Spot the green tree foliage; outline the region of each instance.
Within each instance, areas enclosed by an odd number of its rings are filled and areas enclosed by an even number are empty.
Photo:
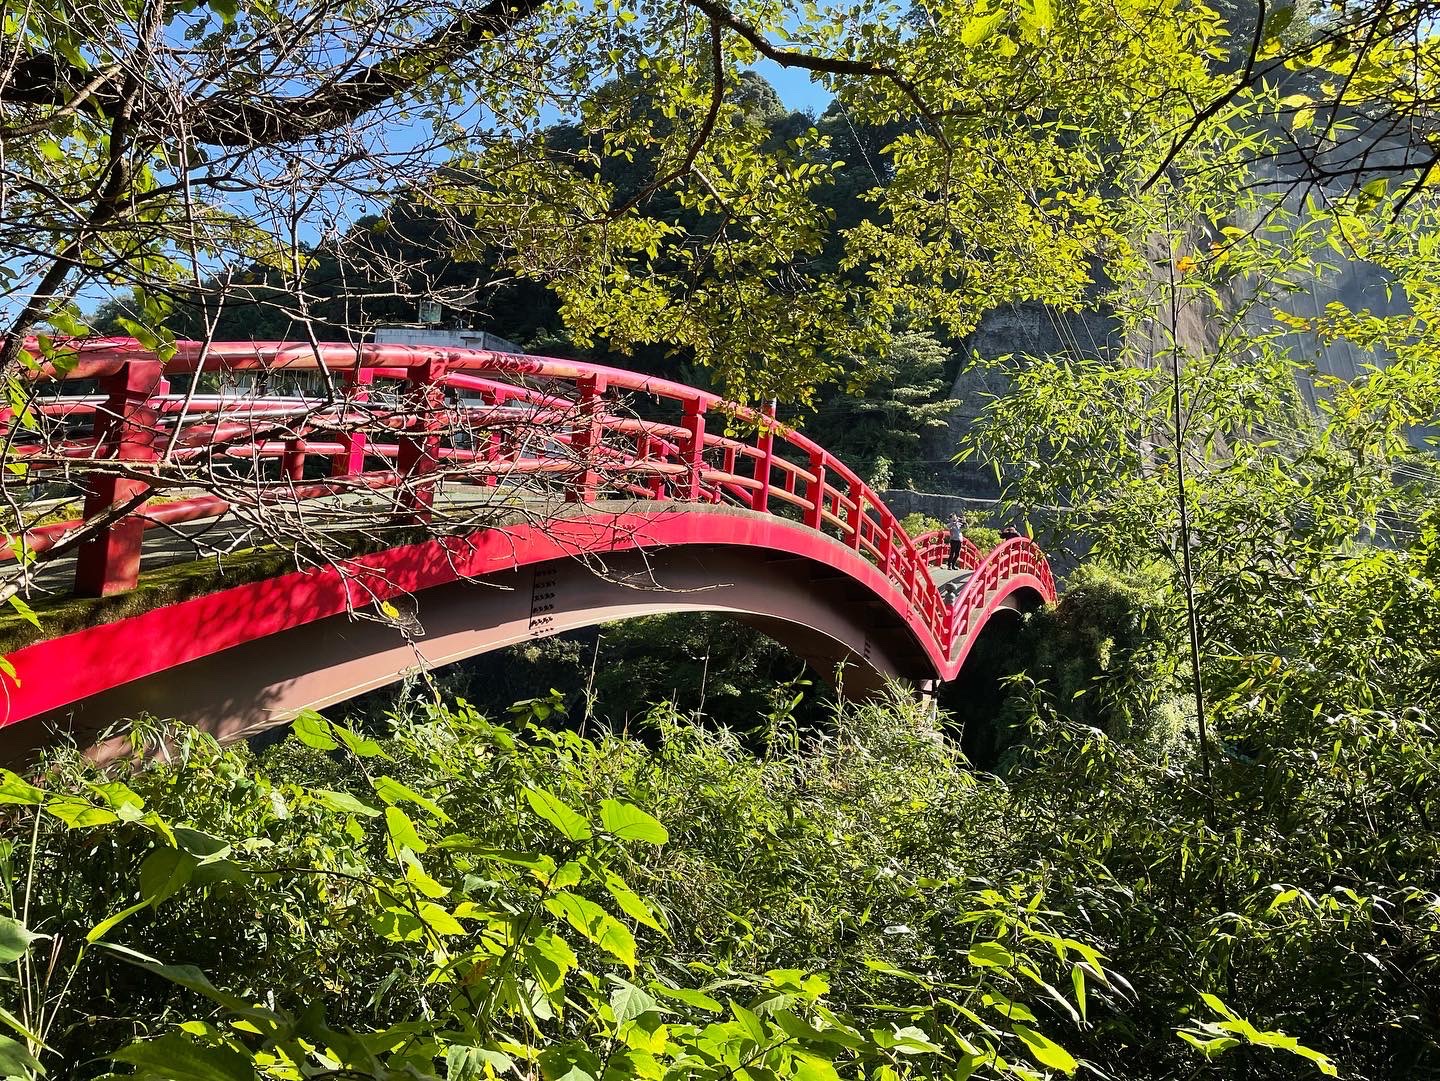
[[[1164,144],[1155,139],[1216,85],[1208,61],[1223,50],[1222,27],[1208,8],[1172,0],[995,6],[976,0],[931,4],[912,13],[860,5],[833,10],[689,0],[600,8],[561,3],[480,4],[391,1],[378,6],[326,3],[88,8],[81,14],[35,5],[6,18],[0,43],[0,130],[6,161],[4,368],[16,369],[23,335],[55,316],[78,290],[135,290],[133,324],[163,347],[171,312],[188,308],[212,326],[228,290],[265,300],[271,282],[245,279],[264,266],[304,326],[320,325],[304,287],[328,246],[386,198],[442,216],[450,255],[549,290],[576,345],[676,349],[740,398],[807,397],[850,356],[879,353],[901,309],[922,309],[953,337],[967,332],[988,307],[1028,299],[1079,304],[1095,265],[1122,257],[1127,241],[1116,178],[1152,171]],[[839,119],[822,124],[769,123],[773,105],[743,72],[764,57],[807,71],[832,95]],[[837,168],[853,146],[884,185],[855,183],[844,222],[833,208]],[[413,288],[411,267],[396,267],[390,295]],[[877,161],[867,140],[845,130],[884,132]],[[571,140],[544,130],[551,117],[570,126]]]
[[[930,331],[906,330],[897,334],[882,358],[860,359],[845,363],[846,370],[861,373],[851,385],[821,398],[814,413],[798,422],[806,433],[880,487],[901,487],[928,479],[935,469],[923,460],[927,437],[943,427],[956,403],[948,397],[951,356]]]
[[[1155,192],[1151,259],[1117,282],[1111,298],[1125,341],[1116,357],[1057,356],[998,362],[1011,381],[983,414],[968,447],[998,464],[1016,505],[1053,507],[1055,534],[1075,536],[1128,582],[1090,590],[1087,619],[1057,638],[1057,665],[1037,668],[1010,709],[1030,738],[1007,774],[1046,806],[1070,879],[1109,941],[1131,956],[1187,958],[1139,996],[1133,1023],[1148,1028],[1184,1000],[1194,1004],[1181,1035],[1221,1070],[1267,1074],[1255,1046],[1284,1047],[1281,1030],[1328,1051],[1354,1077],[1432,1076],[1437,1071],[1434,807],[1415,782],[1434,770],[1437,518],[1435,460],[1414,444],[1440,413],[1435,368],[1426,350],[1432,267],[1418,253],[1434,243],[1434,200],[1361,191],[1326,204],[1287,207],[1208,179]],[[1340,303],[1307,315],[1301,285],[1331,274],[1352,233],[1388,272],[1412,310],[1385,315]],[[1146,629],[1127,667],[1144,678],[1115,699],[1093,663],[1099,630],[1143,610]],[[1318,375],[1300,331],[1374,350],[1352,380]],[[1118,739],[1139,726],[1180,731],[1171,744]],[[1333,1027],[1327,1040],[1300,1019],[1324,1016]],[[1138,606],[1125,590],[1154,591]]]
[[[779,712],[766,755],[660,709],[646,741],[565,732],[553,697],[519,703],[506,726],[486,722],[462,702],[366,736],[307,714],[291,739],[259,756],[180,733],[169,754],[116,778],[61,759],[33,785],[10,773],[0,778],[8,819],[1,954],[16,976],[3,1049],[22,1076],[30,1054],[77,1077],[103,1075],[109,1055],[122,1076],[173,1078],[183,1062],[205,1077],[290,1077],[298,1060],[316,1077],[387,1077],[396,1068],[445,1079],[533,1070],[546,1078],[642,1076],[764,1068],[767,1076],[1064,1076],[1086,1068],[1136,1080],[1189,1075],[1392,1078],[1430,1076],[1440,1052],[1430,1021],[1440,948],[1432,885],[1440,860],[1429,729],[1358,713],[1319,720],[1314,743],[1266,760],[1234,754],[1215,774],[1223,828],[1210,829],[1187,757],[1141,753],[1074,719],[1044,689],[1035,691],[1032,740],[1001,777],[973,773],[922,708],[903,698],[835,710],[829,731],[802,738]]]
[[[182,734],[169,763],[152,762],[118,781],[63,761],[37,787],[6,773],[1,790],[16,838],[5,854],[5,962],[16,964],[19,994],[2,1047],[19,1074],[35,1069],[31,1056],[95,1077],[113,1062],[123,1077],[485,1077],[537,1071],[546,1078],[663,1077],[676,1070],[719,1078],[741,1069],[776,1077],[907,1076],[951,1069],[1018,1078],[1077,1069],[1061,1038],[1080,1018],[1076,987],[1091,986],[1090,1002],[1108,997],[1105,962],[1023,883],[977,883],[957,844],[989,819],[972,779],[911,708],[873,706],[841,712],[833,735],[756,760],[727,733],[710,734],[663,710],[654,716],[659,748],[609,736],[597,743],[535,724],[556,717],[554,700],[536,699],[517,708],[515,726],[490,725],[462,703],[374,739],[306,714],[291,739],[259,759]]]

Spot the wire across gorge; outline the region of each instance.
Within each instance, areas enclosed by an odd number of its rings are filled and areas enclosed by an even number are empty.
[[[615,498],[720,504],[792,518],[845,544],[883,571],[948,654],[985,610],[984,590],[953,607],[943,599],[926,568],[942,562],[947,544],[938,534],[913,541],[875,492],[851,470],[803,434],[775,422],[772,412],[756,412],[682,384],[624,370],[572,361],[474,350],[390,345],[182,342],[166,361],[134,339],[86,339],[59,343],[28,342],[32,398],[23,415],[7,409],[6,480],[13,487],[59,477],[84,485],[83,517],[28,529],[11,538],[11,556],[75,545],[75,593],[96,596],[135,587],[145,530],[223,516],[233,500],[212,492],[164,501],[154,498],[162,477],[245,476],[252,507],[320,501],[359,491],[391,494],[390,520],[411,524],[433,523],[437,492],[459,485],[540,487],[573,503]],[[988,582],[1020,568],[1050,583],[1044,556],[1028,542],[1011,541],[984,559],[967,541],[963,564]],[[81,380],[94,381],[93,393],[64,394]],[[278,395],[269,384],[289,380],[300,389]]]

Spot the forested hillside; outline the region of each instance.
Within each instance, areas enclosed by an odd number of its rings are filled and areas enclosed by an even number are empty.
[[[168,357],[176,338],[350,340],[430,299],[536,352],[601,359],[768,403],[879,486],[944,483],[926,440],[945,424],[958,371],[988,389],[945,454],[995,477],[1000,503],[966,525],[987,545],[1002,522],[1032,531],[1065,571],[1059,602],[987,631],[961,678],[928,700],[904,684],[864,701],[746,628],[711,617],[658,617],[530,643],[299,719],[281,735],[229,747],[158,717],[120,720],[132,754],[100,766],[65,746],[0,775],[0,1077],[169,1081],[870,1081],[1440,1078],[1440,475],[1424,434],[1440,421],[1435,5],[1364,2],[1216,10],[1188,0],[958,0],[910,5],[653,3],[124,3],[5,12],[0,70],[0,360],[17,426],[73,333],[123,332]],[[1059,349],[971,350],[977,326],[1021,304],[1055,315]],[[752,69],[762,59],[811,74],[830,102],[815,117],[791,111]],[[1311,283],[1358,265],[1386,285],[1381,300],[1302,305]],[[1320,372],[1314,342],[1375,360],[1343,381]],[[4,596],[18,598],[29,562],[20,541]],[[1093,313],[1107,340],[1081,341],[1074,313]]]

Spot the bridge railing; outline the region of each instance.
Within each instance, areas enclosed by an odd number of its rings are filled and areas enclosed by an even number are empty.
[[[948,625],[942,639],[952,655],[968,644],[974,630],[979,627],[1003,584],[1022,576],[1034,579],[1041,596],[1054,599],[1055,585],[1048,562],[1039,546],[1027,538],[1021,537],[1003,541],[984,555],[974,566],[965,588],[949,610]]]
[[[159,501],[154,496],[196,464],[251,479],[242,496],[252,511],[368,491],[388,497],[394,524],[435,523],[436,492],[451,486],[537,484],[581,504],[606,496],[733,505],[797,520],[858,552],[884,573],[943,647],[958,627],[925,568],[944,559],[945,541],[912,540],[874,490],[823,447],[764,413],[669,380],[582,362],[471,350],[388,345],[180,342],[163,365],[155,353],[132,339],[88,339],[32,346],[32,393],[24,415],[8,412],[7,461],[23,464],[26,475],[0,478],[13,488],[52,476],[84,486],[83,515],[73,521],[34,527],[11,539],[12,552],[40,552],[87,534],[77,550],[75,593],[98,596],[135,587],[144,531],[212,518],[232,510],[237,497],[205,492]],[[95,381],[99,393],[61,394],[80,380]],[[267,383],[294,382],[288,393],[272,393]],[[965,565],[982,566],[972,544]],[[183,376],[193,377],[184,391],[170,389]]]

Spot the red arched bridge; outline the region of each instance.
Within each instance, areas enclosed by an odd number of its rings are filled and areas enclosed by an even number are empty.
[[[28,342],[29,400],[10,404],[4,484],[12,507],[9,573],[39,614],[39,629],[10,616],[4,724],[13,744],[37,742],[54,723],[88,729],[141,712],[193,720],[226,737],[245,734],[393,681],[416,667],[437,666],[505,645],[615,619],[659,611],[725,611],[751,622],[825,670],[849,661],[846,690],[866,690],[893,676],[923,683],[954,678],[990,617],[1054,600],[1053,579],[1042,553],[1027,539],[1008,540],[985,555],[966,542],[959,573],[942,570],[948,542],[937,532],[913,539],[861,478],[812,441],[761,413],[671,381],[586,363],[471,350],[386,345],[180,342],[159,352],[131,339]]]

